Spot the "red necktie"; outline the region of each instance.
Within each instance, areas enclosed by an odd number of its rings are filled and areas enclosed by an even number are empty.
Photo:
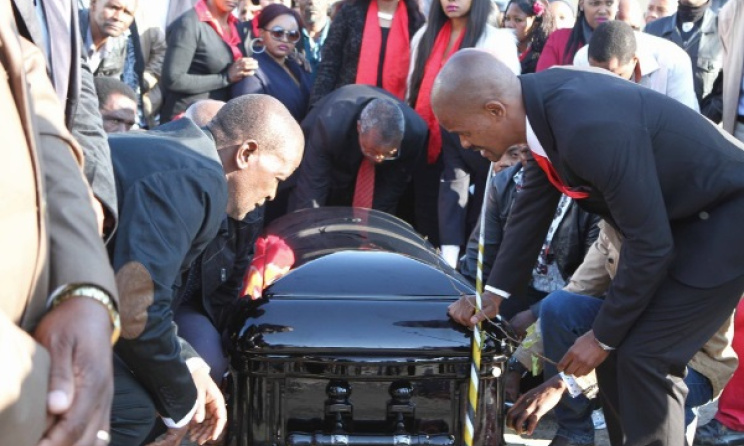
[[[352,206],[356,207],[371,209],[373,202],[375,175],[375,163],[374,163],[366,158],[364,158],[359,168],[357,176]]]
[[[573,199],[584,199],[590,195],[586,192],[576,191],[572,190],[563,183],[554,167],[547,158],[533,151],[532,152],[533,157],[539,166],[545,173],[551,183],[565,195]]]

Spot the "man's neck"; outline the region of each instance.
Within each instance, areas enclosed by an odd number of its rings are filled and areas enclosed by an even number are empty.
[[[322,34],[322,32],[328,22],[329,18],[325,15],[321,21],[316,21],[308,31],[308,36],[315,40],[319,40]]]

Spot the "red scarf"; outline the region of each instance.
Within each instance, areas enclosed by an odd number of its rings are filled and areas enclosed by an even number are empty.
[[[243,57],[242,53],[239,47],[241,42],[237,27],[238,19],[232,14],[228,14],[228,22],[230,29],[230,36],[224,34],[220,25],[214,18],[209,10],[205,0],[199,0],[194,7],[195,10],[200,21],[208,23],[220,36],[225,43],[229,46],[235,61]]]
[[[403,100],[405,96],[408,68],[410,61],[410,42],[407,10],[403,1],[399,1],[392,22],[386,45],[383,71],[382,88]],[[382,32],[379,25],[377,0],[371,0],[367,13],[362,42],[355,83],[377,86],[378,69],[382,40]]]
[[[429,129],[429,134],[427,154],[427,160],[429,164],[435,163],[441,153],[442,141],[441,130],[439,122],[433,112],[430,101],[431,91],[434,81],[440,70],[447,60],[460,46],[465,34],[464,28],[453,47],[453,51],[445,57],[445,53],[451,36],[452,28],[451,21],[447,21],[438,34],[426,63],[423,76],[414,110],[424,119]]]

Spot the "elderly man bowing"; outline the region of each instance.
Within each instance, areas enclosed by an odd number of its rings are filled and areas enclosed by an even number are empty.
[[[208,438],[217,438],[225,422],[224,403],[219,390],[209,376],[209,368],[177,334],[173,320],[180,277],[217,234],[226,214],[239,222],[256,207],[273,198],[279,182],[287,178],[297,167],[302,157],[304,141],[300,127],[277,100],[265,95],[246,95],[228,102],[206,126],[200,127],[186,117],[148,132],[111,135],[110,140],[119,202],[120,226],[111,244],[112,260],[121,297],[122,338],[115,348],[115,393],[112,414],[112,445],[140,445],[149,435],[158,413],[172,436],[183,435],[190,422],[196,425],[191,437],[202,443]]]
[[[516,200],[503,245],[488,278],[482,313],[474,314],[472,300],[462,299],[450,307],[451,317],[468,326],[498,314],[500,302],[525,286],[561,193],[571,196],[586,210],[600,215],[626,237],[620,256],[620,267],[592,329],[580,337],[558,365],[567,374],[583,375],[597,367],[605,406],[613,445],[684,445],[683,406],[686,390],[682,378],[687,363],[732,312],[744,288],[744,234],[737,228],[744,215],[744,147],[687,107],[653,91],[604,74],[560,68],[518,78],[489,54],[466,49],[453,56],[438,76],[432,92],[432,106],[442,126],[460,137],[463,147],[478,150],[489,159],[496,160],[512,145],[527,142],[535,158],[525,169],[524,188]]]

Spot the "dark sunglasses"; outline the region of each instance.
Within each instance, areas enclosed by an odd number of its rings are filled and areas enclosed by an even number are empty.
[[[277,26],[266,30],[274,40],[279,41],[286,41],[292,43],[298,42],[301,36],[299,30],[286,30],[283,28]]]

